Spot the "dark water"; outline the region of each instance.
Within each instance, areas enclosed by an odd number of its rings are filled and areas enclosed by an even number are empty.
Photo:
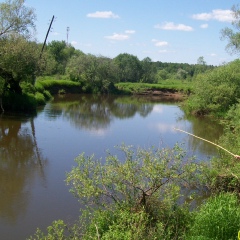
[[[37,227],[44,229],[54,220],[63,219],[67,222],[71,222],[78,218],[80,205],[70,193],[64,181],[66,172],[71,170],[74,165],[74,158],[84,151],[88,155],[95,154],[96,158],[104,157],[107,149],[113,154],[116,150],[115,146],[123,144],[138,146],[147,148],[152,146],[159,147],[173,147],[176,142],[183,143],[189,154],[196,155],[198,159],[206,161],[218,152],[214,146],[183,133],[174,130],[173,128],[179,128],[215,142],[222,133],[221,127],[209,119],[189,117],[185,116],[176,103],[157,99],[149,99],[145,97],[103,97],[80,95],[72,95],[63,97],[55,97],[55,100],[39,110],[36,116],[16,116],[4,114],[0,118],[0,239],[8,240],[25,239],[34,233]]]

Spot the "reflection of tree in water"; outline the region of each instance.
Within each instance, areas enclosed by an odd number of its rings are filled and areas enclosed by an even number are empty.
[[[133,116],[137,113],[141,114],[140,115],[140,116],[145,117],[153,110],[153,105],[150,101],[143,97],[128,97],[124,96],[126,97],[120,97],[115,99],[115,100],[111,106],[111,111],[114,116],[121,119],[134,117]]]
[[[186,116],[185,114],[185,119],[191,122],[191,128],[187,129],[182,129],[193,134],[200,137],[215,143],[217,143],[219,139],[223,132],[223,130],[222,126],[215,121],[207,117],[199,117],[199,118],[192,116]],[[195,151],[197,149],[202,153],[208,155],[214,155],[217,153],[218,149],[214,146],[211,144],[191,136],[189,136],[188,139],[188,145],[190,146],[191,150]]]
[[[0,202],[0,214],[9,220],[14,221],[20,213],[25,211],[29,195],[28,189],[37,171],[44,180],[43,164],[47,161],[42,159],[41,155],[38,149],[36,139],[33,119],[30,120],[30,127],[26,125],[20,120],[14,118],[10,119],[2,117],[0,120],[0,191],[1,195]]]
[[[136,98],[127,97],[121,98],[122,97],[105,96],[83,95],[79,95],[74,97],[63,99],[56,99],[49,107],[47,114],[50,117],[56,110],[59,114],[62,110],[63,117],[67,118],[71,122],[77,127],[86,129],[95,130],[107,128],[114,119],[115,118],[121,118],[119,119],[129,118],[133,117],[138,112],[142,117],[146,117],[153,109],[153,105],[149,102],[140,101]]]

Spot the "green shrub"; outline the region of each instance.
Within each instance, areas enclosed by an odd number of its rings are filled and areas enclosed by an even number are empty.
[[[38,105],[44,105],[46,102],[44,95],[41,93],[37,92],[35,95],[35,99],[36,99]]]
[[[237,239],[238,232],[240,229],[240,207],[238,197],[234,194],[226,193],[222,193],[217,196],[214,196],[208,199],[204,205],[200,206],[199,211],[195,212],[195,219],[191,228],[189,235],[186,239],[204,239],[225,240]]]
[[[22,82],[21,84],[22,92],[28,94],[28,93],[35,94],[36,89],[35,88],[31,83],[26,82]]]
[[[237,102],[237,100],[240,96],[240,69],[239,67],[240,61],[237,60],[228,64],[214,69],[203,74],[199,74],[196,78],[194,82],[193,91],[194,92],[189,98],[184,107],[190,112],[194,112],[197,114],[207,114],[211,113],[222,116],[228,111],[231,106]]]
[[[36,110],[37,103],[35,98],[33,94],[27,94],[25,93],[21,94],[17,94],[9,92],[7,92],[4,96],[2,103],[3,107],[5,111],[24,112],[32,112]]]
[[[34,86],[35,86],[36,91],[41,92],[45,91],[44,90],[44,87],[41,83],[40,81],[36,81]]]
[[[51,94],[48,90],[44,90],[43,93],[44,96],[46,100],[47,101],[51,99],[52,99],[52,95]]]

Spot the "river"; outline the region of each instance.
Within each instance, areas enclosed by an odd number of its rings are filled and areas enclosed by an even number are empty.
[[[25,239],[34,233],[38,227],[44,230],[53,220],[62,219],[69,223],[78,218],[80,206],[77,200],[70,194],[65,182],[66,173],[75,165],[74,159],[83,151],[87,155],[95,154],[97,158],[105,157],[107,149],[113,154],[117,151],[115,147],[124,144],[139,147],[148,148],[153,146],[161,148],[166,147],[173,147],[177,142],[185,148],[189,155],[195,155],[199,161],[207,161],[213,156],[218,154],[217,149],[212,145],[173,129],[178,128],[215,142],[222,133],[222,128],[215,122],[207,118],[187,117],[179,107],[179,103],[157,98],[124,96],[64,95],[66,96],[55,96],[54,100],[38,110],[36,115],[14,115],[4,114],[0,116],[0,239],[8,240]]]

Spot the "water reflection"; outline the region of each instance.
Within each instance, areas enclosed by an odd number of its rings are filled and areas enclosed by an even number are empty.
[[[108,96],[86,95],[68,95],[64,97],[60,96],[56,96],[55,100],[45,108],[45,115],[51,120],[57,119],[57,117],[61,117],[65,120],[69,121],[75,128],[88,130],[102,136],[106,134],[106,129],[109,129],[114,121],[124,120],[129,119],[134,120],[138,115],[142,119],[147,118],[150,114],[154,114],[159,118],[151,122],[151,128],[160,133],[163,134],[165,139],[170,136],[175,144],[181,138],[176,136],[176,132],[173,128],[177,127],[213,142],[217,142],[222,133],[222,127],[215,121],[209,118],[197,118],[193,116],[187,116],[178,108],[176,104],[170,103],[168,98],[166,103],[161,99],[157,98],[130,96]],[[217,149],[210,144],[196,138],[188,136],[183,136],[182,132],[177,134],[182,136],[190,153],[197,151],[210,156],[217,154]],[[135,119],[135,125],[138,125],[138,121]],[[180,116],[174,116],[177,112]]]
[[[12,222],[16,220],[19,214],[23,213],[27,207],[29,195],[29,187],[36,173],[41,176],[42,179],[45,179],[44,172],[44,166],[47,160],[42,157],[37,145],[35,134],[34,122],[32,117],[29,119],[21,119],[14,117],[8,117],[4,115],[0,119],[0,191],[1,195],[0,202],[0,215]]]
[[[220,137],[223,133],[223,129],[221,125],[215,120],[209,117],[199,117],[197,118],[191,115],[184,115],[180,121],[184,119],[184,120],[188,120],[192,124],[187,126],[184,130],[212,142],[217,143]],[[217,149],[210,144],[198,139],[194,137],[188,137],[187,140],[187,144],[191,147],[192,151],[196,151],[197,149],[202,152],[211,156],[216,154]]]
[[[114,118],[125,119],[134,117],[138,113],[140,116],[145,117],[152,111],[153,107],[150,103],[142,100],[144,99],[140,97],[141,101],[135,97],[120,97],[106,96],[84,95],[71,95],[65,98],[56,96],[54,103],[49,105],[47,111],[47,116],[51,119],[55,118],[58,116],[63,115],[63,117],[72,123],[75,127],[80,128],[84,128],[90,130],[98,130],[108,128],[111,122]]]
[[[77,218],[80,206],[68,191],[64,183],[66,171],[69,171],[74,163],[74,158],[83,152],[87,155],[95,154],[96,158],[104,158],[108,149],[113,154],[120,154],[114,147],[124,142],[127,145],[146,148],[153,146],[158,147],[173,147],[176,142],[185,142],[189,151],[197,151],[202,157],[216,155],[216,148],[209,144],[180,132],[175,131],[174,127],[179,128],[215,142],[221,134],[221,128],[209,119],[201,119],[185,115],[176,103],[165,102],[158,98],[140,97],[77,95],[67,95],[63,97],[56,96],[54,100],[38,111],[38,115],[25,117],[3,115],[0,120],[0,239],[24,239],[35,232],[37,227],[44,229],[55,219]]]

